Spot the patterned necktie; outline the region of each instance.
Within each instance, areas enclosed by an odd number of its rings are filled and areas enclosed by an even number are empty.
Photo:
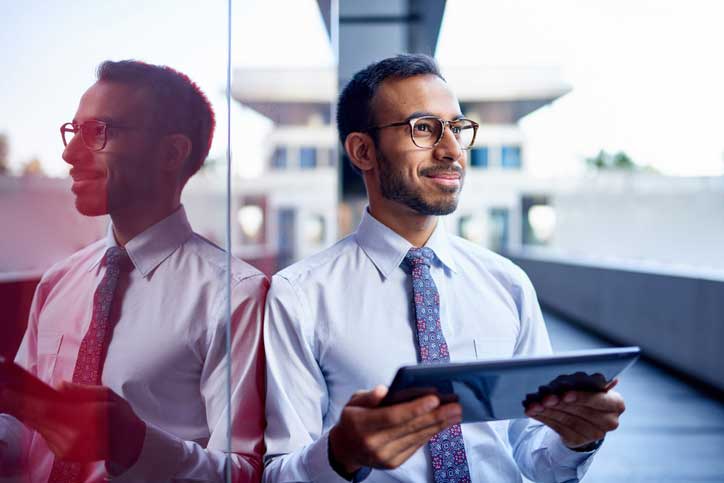
[[[104,275],[94,294],[92,317],[90,325],[81,343],[73,375],[72,382],[89,385],[100,385],[103,366],[106,352],[112,330],[110,315],[114,295],[121,272],[125,269],[130,268],[130,260],[125,249],[114,246],[107,249],[104,257],[106,270]],[[81,463],[60,460],[56,458],[47,483],[68,483],[80,481],[83,468]]]
[[[450,358],[447,344],[441,329],[439,293],[430,274],[430,265],[434,257],[434,252],[428,247],[410,249],[405,258],[411,269],[419,353],[420,362],[426,363],[449,362]],[[431,456],[435,483],[470,483],[470,476],[461,428],[459,424],[455,424],[432,437],[428,443]]]

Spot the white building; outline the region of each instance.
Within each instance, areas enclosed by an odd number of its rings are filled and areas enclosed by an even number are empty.
[[[244,238],[246,246],[240,248],[238,255],[248,258],[278,254],[280,266],[322,249],[353,228],[361,210],[361,203],[338,203],[337,135],[332,118],[333,103],[337,96],[335,73],[331,68],[305,69],[236,69],[231,93],[235,99],[272,120],[276,126],[269,139],[264,173],[257,179],[242,181],[239,187],[245,205],[253,205],[247,213],[263,213],[258,232]],[[499,69],[443,69],[443,73],[461,102],[464,114],[481,124],[475,147],[469,155],[469,167],[459,209],[446,220],[448,228],[468,238],[496,249],[502,249],[520,244],[522,239],[521,193],[539,194],[540,190],[537,182],[527,174],[525,141],[517,122],[527,114],[553,101],[571,89],[561,81],[557,69],[522,67]]]

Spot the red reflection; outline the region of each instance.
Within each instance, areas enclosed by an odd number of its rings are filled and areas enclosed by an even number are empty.
[[[69,165],[76,210],[86,216],[109,215],[112,222],[105,237],[51,267],[43,276],[35,292],[26,331],[14,362],[5,359],[0,366],[0,443],[0,476],[22,476],[32,482],[102,481],[106,477],[123,476],[128,481],[223,480],[229,465],[235,481],[257,481],[262,471],[264,416],[264,361],[261,332],[264,301],[269,284],[265,276],[246,263],[234,259],[231,268],[231,362],[227,354],[226,254],[193,231],[180,200],[185,183],[199,170],[209,152],[215,125],[214,113],[204,93],[186,76],[170,68],[133,61],[103,62],[98,71],[98,81],[83,94],[73,120],[61,127],[64,145],[63,158]],[[228,415],[231,413],[231,455],[227,454]],[[227,365],[231,367],[231,389],[227,385]]]

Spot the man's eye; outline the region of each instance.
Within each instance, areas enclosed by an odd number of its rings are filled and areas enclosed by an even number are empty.
[[[416,129],[417,130],[423,132],[432,132],[432,128],[430,125],[423,123],[418,123],[415,125]]]
[[[458,126],[451,126],[451,129],[454,134],[459,134],[462,130],[462,128]]]

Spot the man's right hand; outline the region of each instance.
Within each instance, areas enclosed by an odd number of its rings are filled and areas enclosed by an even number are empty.
[[[462,407],[457,403],[446,404],[441,406],[438,397],[433,395],[421,397],[412,401],[387,407],[378,406],[387,393],[386,386],[377,386],[374,390],[355,393],[342,411],[339,422],[330,431],[329,440],[331,453],[330,457],[348,474],[352,474],[363,467],[390,469],[398,467],[433,436],[448,427],[461,422],[462,416]]]

